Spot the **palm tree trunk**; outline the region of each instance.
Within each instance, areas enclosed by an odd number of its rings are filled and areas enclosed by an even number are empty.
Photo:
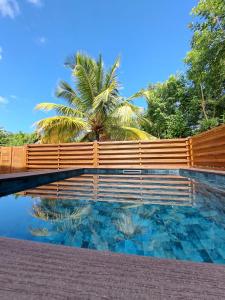
[[[99,141],[100,139],[100,135],[98,131],[95,132],[96,141]]]

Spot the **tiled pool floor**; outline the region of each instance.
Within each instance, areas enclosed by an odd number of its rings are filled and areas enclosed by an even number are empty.
[[[221,191],[212,188],[206,185],[194,182],[187,178],[176,175],[156,175],[152,174],[127,176],[121,175],[85,175],[26,191],[17,196],[10,195],[0,199],[0,236],[10,237],[85,248],[146,256],[203,262],[220,263],[225,263],[225,194]]]

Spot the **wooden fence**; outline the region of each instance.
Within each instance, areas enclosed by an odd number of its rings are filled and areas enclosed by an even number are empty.
[[[222,170],[225,169],[225,124],[205,132],[197,135],[190,138],[190,147],[191,165],[195,167],[200,167],[217,168]]]
[[[93,143],[68,143],[64,144],[39,144],[27,145],[27,169],[59,169],[77,167],[93,167],[94,163],[94,152]]]
[[[77,167],[86,167],[119,168],[175,168],[189,165],[189,146],[188,139],[172,139],[170,140],[141,141],[100,142],[63,144],[41,145],[36,144],[27,146],[27,164],[28,169],[57,169]]]
[[[19,146],[17,147],[0,147],[0,170],[1,172],[5,172],[25,170],[26,168],[26,147]]]
[[[25,169],[33,170],[42,169],[57,169],[83,167],[108,168],[161,168],[198,167],[204,167],[225,169],[225,124],[218,127],[190,138],[147,141],[129,141],[107,142],[74,143],[58,144],[34,144],[23,147],[0,147],[0,170],[5,171]]]

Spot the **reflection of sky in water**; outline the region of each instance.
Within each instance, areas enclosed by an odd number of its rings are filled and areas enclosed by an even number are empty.
[[[45,198],[33,198],[29,196],[18,196],[12,195],[0,198],[0,236],[13,237],[18,238],[93,249],[158,257],[221,263],[225,263],[225,199],[224,194],[197,184],[193,205],[189,206],[165,205],[152,204],[104,202],[79,200],[49,200]]]

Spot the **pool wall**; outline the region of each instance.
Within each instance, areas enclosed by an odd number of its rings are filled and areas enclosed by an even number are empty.
[[[68,178],[82,175],[85,171],[82,169],[73,169],[75,170],[67,169],[69,170],[49,171],[44,171],[28,172],[18,173],[6,174],[0,175],[0,196],[8,195],[9,194],[19,192],[25,190],[25,189],[34,188],[38,186],[51,183],[55,181],[67,179]]]
[[[220,171],[206,170],[196,169],[192,168],[194,169],[179,169],[179,175],[193,179],[197,181],[203,182],[208,184],[209,185],[214,187],[215,188],[225,189],[225,171]]]
[[[212,171],[196,169],[112,169],[90,168],[78,168],[76,169],[69,169],[54,171],[51,170],[47,171],[41,171],[6,174],[0,175],[0,196],[18,192],[28,189],[58,181],[78,176],[85,174],[101,174],[108,175],[106,174],[119,175],[125,174],[128,175],[145,175],[149,174],[162,175],[178,175],[190,178],[201,182],[206,183],[215,188],[225,189],[225,172],[219,171]]]

